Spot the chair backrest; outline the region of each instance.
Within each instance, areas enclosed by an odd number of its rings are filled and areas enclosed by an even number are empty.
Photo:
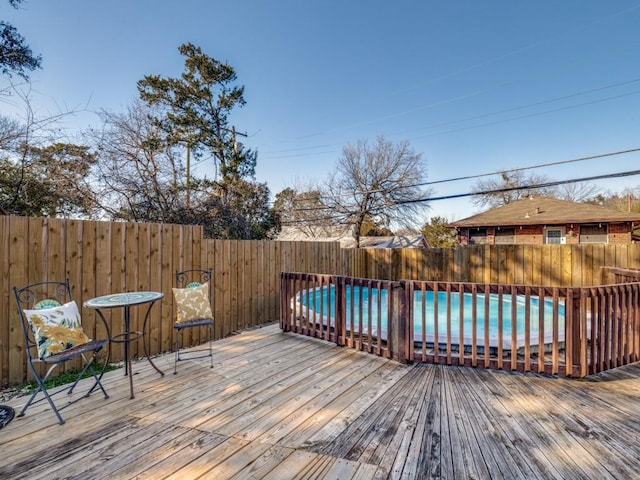
[[[26,353],[31,358],[38,358],[37,354],[32,356],[31,349],[38,347],[33,332],[23,311],[50,307],[56,305],[62,305],[72,300],[70,284],[68,278],[64,281],[49,281],[34,283],[22,288],[18,288],[14,286],[14,292],[23,329]]]
[[[212,284],[212,269],[189,269],[191,270],[177,271],[176,274],[176,288],[190,288],[198,286],[208,282],[209,298],[211,300]]]

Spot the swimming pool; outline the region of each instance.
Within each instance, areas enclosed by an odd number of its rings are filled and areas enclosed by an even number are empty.
[[[434,292],[415,290],[413,302],[413,334],[415,342],[425,342],[431,346],[446,343],[449,331],[452,345],[469,347],[473,341],[473,303],[476,307],[476,346],[485,347],[485,321],[488,323],[489,347],[496,348],[501,344],[503,349],[512,350],[512,326],[515,321],[515,348],[522,348],[526,342],[525,319],[528,299],[523,295],[515,296],[515,315],[512,319],[512,305],[514,298],[511,294],[489,294],[488,302],[489,314],[485,320],[485,293],[478,294],[437,291],[437,312]],[[347,285],[346,290],[346,330],[357,332],[386,340],[389,314],[388,290]],[[293,309],[307,319],[318,324],[335,326],[336,291],[333,285],[297,292]],[[543,299],[542,312],[538,296],[530,296],[528,300],[529,306],[529,344],[533,346],[539,345],[541,335],[544,345],[554,341],[553,316],[553,301]],[[564,299],[559,299],[558,306],[557,342],[564,342]],[[450,299],[450,317],[447,313],[447,294]],[[460,304],[461,300],[463,312],[460,325]],[[500,310],[502,310],[502,323],[500,332]],[[538,329],[542,313],[542,330]]]

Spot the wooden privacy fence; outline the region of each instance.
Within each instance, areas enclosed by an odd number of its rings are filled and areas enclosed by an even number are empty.
[[[283,272],[281,276],[281,327],[285,330],[319,338],[403,362],[423,362],[542,373],[581,377],[636,361],[640,358],[640,286],[639,282],[590,287],[558,287],[418,281],[389,281],[338,276]]]
[[[3,386],[25,382],[28,378],[21,326],[12,288],[42,281],[70,279],[73,299],[81,306],[84,301],[97,296],[127,291],[160,291],[165,297],[152,307],[149,334],[151,354],[168,351],[174,346],[173,324],[175,313],[172,290],[175,285],[175,271],[193,268],[213,268],[212,304],[215,321],[215,337],[220,338],[239,330],[279,320],[279,273],[290,269],[348,273],[342,266],[339,245],[333,243],[210,240],[202,238],[202,228],[194,226],[87,221],[0,216],[0,381]],[[94,311],[83,308],[81,313],[85,330],[93,339],[106,337],[105,328]],[[121,310],[105,313],[112,336],[122,332],[123,324]],[[144,319],[142,309],[132,308],[132,329],[139,330]],[[205,337],[204,330],[184,339],[190,345],[200,343]],[[114,344],[110,358],[115,361],[122,360],[122,347]],[[141,339],[132,349],[134,355],[142,355],[143,347]]]
[[[581,287],[601,284],[603,266],[640,269],[640,245],[490,245],[459,247],[455,249],[340,249],[338,242],[229,241],[204,239],[201,226],[107,222],[0,216],[0,385],[15,384],[27,380],[23,341],[12,288],[46,280],[70,279],[73,297],[79,305],[88,299],[105,294],[141,290],[160,291],[165,297],[152,308],[150,344],[152,354],[171,350],[174,341],[172,325],[175,313],[172,292],[176,270],[195,268],[212,268],[214,273],[212,304],[215,320],[215,337],[220,338],[242,329],[278,320],[280,316],[280,271],[297,271],[389,281],[407,280],[488,284],[545,285],[552,287]],[[82,309],[83,320],[90,335],[97,338],[106,334],[94,311]],[[121,312],[113,311],[106,318],[114,335],[122,330]],[[133,328],[140,328],[142,312],[133,309]],[[186,344],[199,343],[204,331],[188,337]],[[119,345],[112,350],[112,358],[119,360],[123,356]],[[132,348],[136,356],[142,352],[142,342]]]

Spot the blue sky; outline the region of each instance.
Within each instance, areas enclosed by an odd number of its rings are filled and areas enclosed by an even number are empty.
[[[368,0],[267,0],[212,1],[114,0],[107,2],[27,0],[20,10],[12,10],[6,0],[0,0],[1,18],[14,24],[35,52],[43,55],[43,69],[32,73],[32,102],[41,114],[68,109],[88,109],[65,122],[71,132],[99,123],[91,110],[123,111],[137,97],[136,82],[145,75],[180,76],[184,63],[176,48],[189,41],[216,59],[229,62],[236,70],[239,84],[245,85],[246,106],[232,114],[231,123],[247,134],[246,145],[258,151],[257,180],[267,182],[273,194],[292,184],[325,179],[346,144],[362,140],[374,141],[379,134],[394,142],[406,140],[425,158],[428,181],[435,181],[640,148],[640,0],[543,0],[524,2],[509,0],[394,1]],[[640,169],[639,152],[532,171],[559,180]],[[453,221],[478,212],[469,198],[431,202],[428,216],[439,215]],[[435,197],[469,192],[474,180],[434,184]],[[640,176],[597,182],[603,190],[640,189]],[[5,99],[0,108],[10,113],[13,108]]]

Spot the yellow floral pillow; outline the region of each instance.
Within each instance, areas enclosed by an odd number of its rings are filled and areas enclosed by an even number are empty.
[[[187,322],[204,319],[209,319],[213,317],[210,305],[210,301],[208,291],[208,282],[198,286],[187,288],[173,288],[173,292],[177,305],[177,323]]]
[[[63,305],[45,309],[23,310],[34,334],[39,357],[44,358],[61,353],[72,347],[86,343],[90,340],[83,331],[81,324],[80,316],[75,300]]]

